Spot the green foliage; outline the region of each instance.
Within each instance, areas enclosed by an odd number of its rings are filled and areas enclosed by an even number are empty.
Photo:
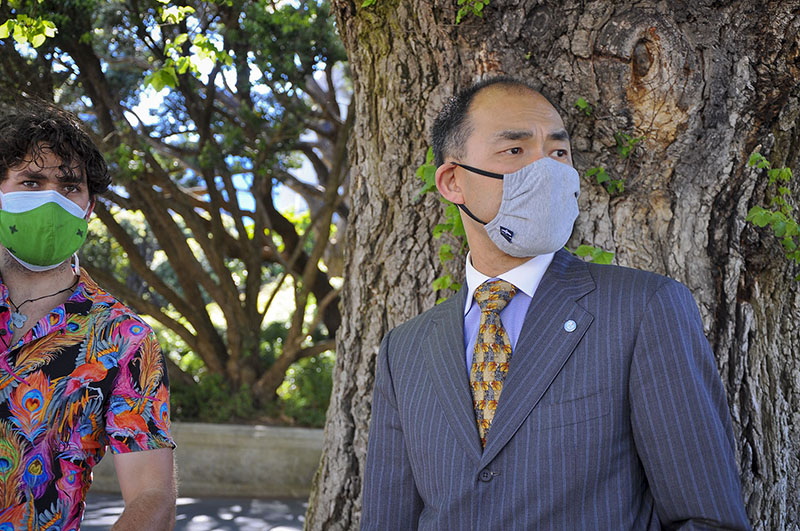
[[[761,228],[769,226],[776,238],[780,240],[787,259],[800,265],[800,229],[793,213],[793,208],[789,202],[791,195],[787,185],[793,176],[789,167],[773,168],[768,160],[758,152],[753,152],[748,161],[748,166],[766,170],[770,186],[776,187],[776,193],[770,200],[770,209],[759,206],[752,207],[749,211],[746,220]],[[794,280],[800,280],[799,274]]]
[[[575,106],[580,110],[587,116],[591,116],[593,111],[593,107],[582,97],[581,97],[576,101]]]
[[[482,17],[484,8],[490,3],[490,0],[458,0],[459,9],[457,13],[456,24],[460,23],[463,18],[471,14],[478,17]]]
[[[18,43],[23,45],[29,42],[34,48],[38,48],[44,43],[47,38],[51,38],[55,36],[57,29],[54,23],[41,17],[31,17],[25,14],[18,14],[16,18],[6,20],[0,27],[0,39],[5,39],[11,36]]]
[[[192,37],[187,33],[182,33],[167,42],[165,49],[166,59],[162,67],[151,72],[144,80],[144,86],[150,85],[158,92],[167,87],[176,88],[179,82],[179,75],[183,75],[189,72],[197,77],[201,71],[201,65],[204,61],[219,62],[227,66],[233,65],[233,58],[226,50],[218,48],[207,35],[197,34]],[[162,10],[161,17],[163,21],[169,24],[177,24],[196,11],[190,7],[173,7]],[[191,46],[186,46],[191,41]],[[188,55],[184,53],[188,51]]]
[[[614,253],[603,250],[603,249],[588,245],[581,245],[573,251],[574,250],[566,249],[573,254],[580,257],[589,257],[591,262],[604,265],[611,264],[614,256]]]
[[[603,166],[596,166],[588,169],[586,173],[587,178],[595,177],[597,183],[603,186],[609,194],[613,196],[625,192],[625,182],[624,178],[614,179]],[[620,131],[614,134],[616,153],[619,159],[626,162],[634,154],[637,146],[647,138],[643,135],[636,136],[632,134],[626,133]],[[579,97],[573,105],[587,116],[592,116],[594,109],[585,98]]]
[[[436,171],[436,167],[433,163],[434,157],[433,148],[429,147],[426,153],[426,160],[416,171],[416,176],[423,181],[423,187],[418,193],[417,198],[428,193],[436,190],[435,175]]]
[[[433,232],[433,238],[440,239],[445,233],[450,234],[460,241],[462,250],[466,247],[466,235],[457,206],[439,197],[440,201],[446,204],[445,213],[445,222],[435,225]],[[423,185],[417,196],[418,198],[422,195],[435,192],[436,188],[435,178],[436,168],[433,162],[434,158],[433,149],[429,147],[426,154],[426,160],[417,170],[415,175],[422,180]],[[455,281],[450,274],[446,274],[435,279],[432,285],[434,291],[452,290],[456,291],[462,287],[460,283]],[[440,262],[443,266],[448,261],[455,257],[451,244],[441,243],[438,252]],[[438,298],[437,303],[443,302],[446,298]]]
[[[189,6],[173,6],[165,8],[161,8],[161,21],[168,24],[177,24],[186,19],[186,17],[195,12],[195,9]],[[167,2],[161,2],[166,4]]]
[[[145,86],[150,85],[158,92],[167,87],[175,88],[178,84],[178,77],[175,68],[171,66],[166,66],[153,72],[146,77],[144,81]]]
[[[185,385],[177,380],[171,382],[170,395],[171,414],[174,420],[225,423],[248,420],[263,414],[254,403],[252,394],[247,386],[242,386],[238,389],[234,389],[221,374],[204,373],[195,385]]]
[[[167,356],[179,359],[179,365],[183,372],[191,375],[196,384],[189,384],[184,378],[171,380],[171,398],[172,416],[173,420],[222,423],[257,421],[271,423],[286,423],[312,427],[323,427],[332,388],[332,372],[335,361],[335,353],[328,352],[312,357],[302,359],[287,369],[286,378],[278,390],[278,401],[274,403],[256,404],[248,387],[234,388],[223,376],[208,373],[202,361],[190,351],[174,333],[156,324],[159,342]],[[261,357],[271,363],[280,356],[283,342],[286,338],[287,327],[282,322],[272,322],[262,332]]]
[[[596,176],[597,183],[603,185],[609,194],[613,196],[613,195],[624,192],[624,179],[612,179],[603,167],[592,167],[587,170],[586,177],[589,178]]]
[[[617,153],[622,160],[627,159],[634,151],[637,145],[646,138],[643,136],[634,136],[626,133],[618,132],[615,135]]]
[[[323,427],[333,385],[332,373],[335,362],[335,356],[331,353],[324,353],[320,355],[303,359],[289,367],[286,379],[278,391],[283,414],[295,420],[298,424],[311,427]]]
[[[361,6],[362,7],[364,8],[369,7],[375,4],[376,4],[377,0],[364,0]]]

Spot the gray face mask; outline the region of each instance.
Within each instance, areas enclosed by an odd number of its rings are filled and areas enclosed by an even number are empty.
[[[453,162],[466,170],[489,177],[503,180],[503,196],[499,211],[493,220],[487,223],[478,218],[463,204],[458,205],[469,217],[484,225],[489,237],[502,252],[515,257],[532,257],[557,251],[565,245],[571,234],[574,222],[578,215],[578,199],[580,192],[580,180],[576,170],[566,164],[545,157],[511,174],[506,175],[490,172]]]

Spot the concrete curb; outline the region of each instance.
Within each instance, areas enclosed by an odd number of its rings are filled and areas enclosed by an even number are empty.
[[[178,446],[175,452],[178,471],[180,496],[232,496],[262,498],[267,497],[304,497],[309,495],[312,480],[318,466],[323,444],[323,429],[262,426],[185,423],[173,422],[172,433]],[[110,451],[94,470],[93,491],[119,493],[119,488]]]

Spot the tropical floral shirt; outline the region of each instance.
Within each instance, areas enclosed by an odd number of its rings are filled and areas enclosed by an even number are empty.
[[[96,284],[82,269],[81,278],[72,296],[35,325],[17,344],[6,347],[12,336],[7,287],[0,280],[0,352],[0,411],[0,531],[28,530],[78,530],[83,513],[85,496],[91,483],[91,469],[104,456],[107,446],[114,454],[175,446],[169,432],[169,393],[165,362],[152,330],[139,317]]]

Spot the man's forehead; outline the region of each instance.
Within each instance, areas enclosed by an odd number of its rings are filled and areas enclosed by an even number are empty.
[[[492,136],[514,139],[519,139],[523,137],[525,131],[532,133],[534,127],[546,126],[547,129],[560,130],[564,129],[563,121],[555,108],[540,94],[530,89],[519,87],[488,87],[476,95],[469,110],[471,120],[473,124]]]
[[[77,160],[71,160],[68,165],[64,163],[63,159],[57,155],[49,148],[43,148],[31,152],[16,166],[9,169],[16,172],[22,176],[34,178],[38,178],[57,177],[60,181],[77,182],[85,180],[83,165]]]
[[[544,96],[530,89],[521,87],[488,87],[475,95],[469,110],[470,115],[476,119],[488,122],[496,122],[501,121],[514,123],[518,126],[523,126],[532,120],[556,123],[563,128],[563,122],[558,112]]]

